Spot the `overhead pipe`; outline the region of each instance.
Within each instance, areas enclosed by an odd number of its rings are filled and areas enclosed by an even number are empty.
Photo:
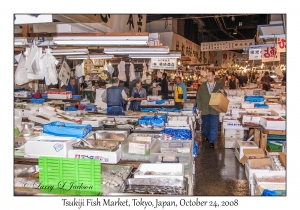
[[[222,32],[227,35],[227,36],[236,40],[236,38],[223,29],[223,28],[220,22],[218,17],[214,17],[214,19]]]
[[[232,29],[232,28],[227,28],[223,16],[221,18],[222,18],[222,22],[223,22],[224,26],[227,31],[228,29]],[[246,37],[237,30],[237,33],[240,34],[243,38],[246,39]],[[233,28],[233,29],[235,29]]]

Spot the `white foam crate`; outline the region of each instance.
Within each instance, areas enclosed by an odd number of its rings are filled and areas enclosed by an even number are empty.
[[[134,174],[134,178],[158,178],[169,177],[171,176],[175,178],[182,178],[184,175],[184,164],[178,163],[162,163],[164,164],[156,163],[144,163],[140,164],[137,170],[138,171],[142,172],[141,173],[137,172]],[[144,175],[145,172],[147,172],[150,171],[156,173],[165,173],[169,175]],[[171,172],[172,175],[168,174]]]
[[[284,171],[272,171],[268,172],[260,172],[254,173],[253,178],[253,184],[255,188],[254,191],[255,191],[255,195],[259,195],[259,193],[258,186],[259,186],[264,189],[273,190],[286,190],[286,182],[263,182],[258,180],[259,178],[266,177],[271,177],[278,176],[286,178],[286,172]]]
[[[224,148],[227,149],[234,149],[235,147],[236,142],[239,141],[243,141],[243,139],[241,138],[225,138],[224,141]]]
[[[276,116],[269,116],[267,117],[261,117],[260,123],[265,129],[272,130],[286,130],[286,122],[285,120],[281,121],[273,121],[265,119],[267,118],[273,118],[277,119],[282,117]]]
[[[249,184],[253,185],[254,184],[253,179],[254,172],[255,173],[266,173],[270,172],[270,169],[256,169],[250,168],[250,167],[247,162],[245,165],[245,173],[247,178],[249,182]]]
[[[257,149],[259,148],[254,142],[250,141],[236,141],[235,148],[235,154],[236,158],[240,161],[240,160],[244,155],[244,154],[243,150],[246,149]]]

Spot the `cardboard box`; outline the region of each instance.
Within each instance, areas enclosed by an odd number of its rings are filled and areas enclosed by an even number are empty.
[[[47,92],[48,98],[49,99],[71,99],[72,97],[72,92],[70,91],[61,92],[55,91],[56,92],[50,91]]]
[[[250,141],[236,141],[235,148],[235,154],[236,158],[240,161],[244,156],[244,151],[242,150],[247,149],[258,149],[258,147],[254,142]]]
[[[244,164],[243,165],[247,162],[251,169],[252,168],[260,168],[266,166],[270,166],[270,158],[266,156],[263,149],[244,149],[243,152],[244,152],[244,156],[240,159],[240,163]]]

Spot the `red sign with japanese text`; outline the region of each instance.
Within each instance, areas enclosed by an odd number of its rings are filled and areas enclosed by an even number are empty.
[[[280,52],[286,52],[286,37],[278,37],[277,40],[277,51]]]
[[[280,61],[280,52],[277,51],[276,47],[272,47],[274,46],[270,47],[262,47],[261,53],[262,55],[262,62],[269,62],[276,61]]]

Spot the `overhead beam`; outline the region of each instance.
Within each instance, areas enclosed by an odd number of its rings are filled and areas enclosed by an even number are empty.
[[[147,32],[106,32],[108,33],[102,32],[94,32],[90,33],[28,33],[28,36],[26,37],[47,37],[64,36],[147,36],[150,34]],[[23,34],[14,34],[14,37],[23,37]]]
[[[100,14],[94,14],[96,15],[90,14],[81,15],[67,14],[59,14],[57,15],[53,15],[53,19],[59,20],[59,21],[67,23],[99,23],[103,22]]]
[[[28,37],[30,32],[30,25],[28,24],[23,24],[22,27],[22,37]]]

